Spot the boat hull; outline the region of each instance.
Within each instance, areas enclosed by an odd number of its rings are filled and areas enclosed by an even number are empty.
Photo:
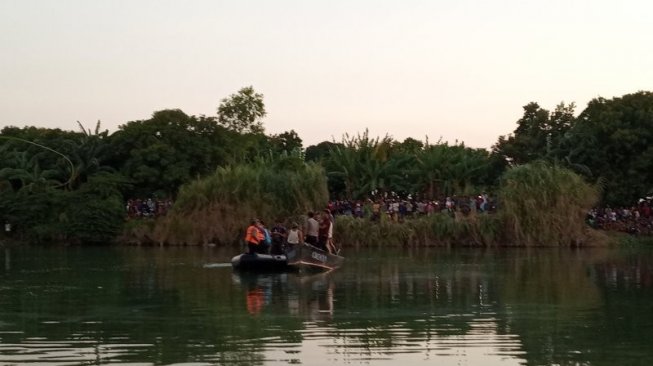
[[[266,272],[305,271],[315,272],[332,270],[341,266],[344,261],[344,257],[332,254],[307,244],[293,246],[284,254],[279,255],[257,254],[241,254],[232,258],[232,265],[234,269],[243,271]]]
[[[284,255],[253,254],[252,254],[245,253],[233,257],[231,262],[234,269],[245,271],[274,272],[287,271],[291,271],[294,269],[288,265],[287,257]]]
[[[307,244],[302,244],[295,247],[288,251],[286,255],[289,266],[295,267],[301,270],[317,271],[332,270],[341,266],[344,262],[344,257],[339,256],[320,249]]]

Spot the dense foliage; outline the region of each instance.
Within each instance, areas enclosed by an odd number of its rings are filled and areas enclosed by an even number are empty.
[[[603,200],[606,205],[621,206],[632,204],[636,199],[653,193],[653,112],[653,93],[643,91],[611,99],[599,98],[593,99],[577,118],[573,116],[575,105],[560,104],[552,114],[533,103],[524,106],[524,115],[518,122],[518,126],[512,135],[500,138],[492,152],[517,164],[542,159],[568,167],[592,182],[600,181],[604,185]]]
[[[212,242],[231,243],[238,240],[246,223],[254,217],[261,219],[270,225],[279,219],[285,221],[287,217],[299,216],[316,207],[325,207],[328,200],[328,194],[325,175],[322,167],[313,163],[305,163],[296,155],[286,155],[273,159],[259,159],[252,163],[217,168],[214,173],[204,178],[193,181],[181,187],[173,210],[165,217],[158,221],[152,236],[152,241],[177,244],[208,243]]]
[[[580,176],[567,169],[540,161],[537,161],[509,169],[502,177],[498,192],[501,209],[498,214],[503,228],[502,232],[509,242],[524,245],[578,245],[587,240],[589,231],[585,221],[586,213],[598,202],[599,188],[586,183]]]
[[[91,130],[80,124],[78,131],[29,127],[5,127],[0,132],[0,221],[12,224],[12,236],[18,240],[81,243],[110,241],[123,230],[126,201],[130,198],[156,198],[177,200],[174,212],[185,212],[190,188],[201,190],[198,186],[229,172],[251,182],[244,174],[257,161],[267,161],[261,167],[273,166],[294,159],[293,166],[308,161],[321,166],[331,199],[363,199],[373,196],[398,195],[426,199],[496,190],[502,174],[509,168],[540,160],[577,172],[588,182],[602,186],[603,204],[626,205],[643,196],[653,194],[653,146],[653,92],[639,92],[612,99],[596,98],[576,117],[574,104],[560,104],[551,112],[534,103],[528,103],[512,134],[500,137],[491,151],[466,146],[462,143],[432,142],[409,138],[399,142],[390,136],[372,137],[366,132],[345,136],[339,141],[326,141],[304,148],[300,138],[294,130],[267,135],[262,120],[266,114],[263,96],[248,86],[220,101],[216,116],[190,116],[177,109],[155,111],[150,119],[126,122],[113,133],[100,130],[100,122]],[[266,182],[281,182],[285,169],[267,172]],[[280,197],[262,196],[266,199],[285,200],[285,191],[278,191]],[[316,205],[322,199],[309,201]]]

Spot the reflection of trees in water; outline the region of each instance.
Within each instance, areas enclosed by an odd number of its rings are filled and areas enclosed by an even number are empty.
[[[39,251],[11,253],[10,264],[4,274],[5,284],[18,279],[23,283],[3,296],[4,320],[19,313],[21,334],[3,335],[3,342],[18,343],[30,337],[45,337],[50,340],[69,340],[81,335],[97,344],[112,344],[117,338],[144,345],[118,356],[117,360],[171,363],[192,360],[223,363],[263,364],[271,349],[285,347],[290,352],[304,344],[316,342],[335,359],[355,361],[379,356],[392,358],[395,352],[416,352],[432,359],[460,350],[485,348],[508,357],[523,357],[531,364],[609,364],[637,364],[639,360],[616,360],[627,352],[646,355],[653,316],[652,259],[650,252],[634,251],[626,253],[604,250],[532,249],[433,249],[350,252],[346,266],[330,274],[307,277],[290,274],[247,277],[233,276],[230,268],[204,269],[204,262],[224,262],[229,255],[216,250],[179,248],[73,249],[64,251],[41,249],[45,262],[27,260]],[[257,316],[248,311],[247,294],[252,289],[259,291]],[[43,320],[60,320],[63,324],[44,326]]]
[[[350,319],[343,327],[369,329],[361,339],[365,347],[373,349],[381,344],[388,348],[413,337],[430,340],[451,336],[477,335],[477,322],[495,323],[484,330],[496,336],[518,335],[521,345],[511,343],[508,347],[497,346],[499,352],[515,352],[517,347],[524,351],[526,359],[535,364],[589,362],[596,363],[605,358],[616,364],[625,351],[639,356],[645,351],[649,336],[643,329],[635,330],[632,318],[646,319],[645,324],[652,325],[649,292],[641,289],[650,279],[651,256],[629,255],[603,249],[589,250],[546,249],[523,250],[446,250],[418,251],[403,263],[391,254],[375,263],[360,262],[352,275],[355,285],[347,288],[348,294],[337,294],[338,306],[342,308],[342,299],[363,299],[368,315],[362,319]],[[616,282],[597,277],[596,270],[617,257],[627,262],[611,263],[608,272],[614,272],[615,265],[623,274],[616,276],[623,287],[610,294],[602,285]],[[409,330],[409,336],[391,331],[397,324]],[[631,294],[631,300],[621,292],[635,286],[640,290]],[[426,317],[416,320],[413,314],[422,312]],[[612,357],[606,357],[604,349],[613,349]],[[615,332],[631,334],[626,337],[615,336]],[[620,318],[626,321],[613,321]]]
[[[558,251],[540,250],[531,254],[536,255],[513,263],[514,267],[505,278],[511,282],[505,284],[506,319],[512,331],[519,334],[529,361],[534,364],[588,364],[597,365],[634,364],[648,365],[650,357],[650,327],[653,323],[650,303],[653,299],[651,288],[643,288],[641,278],[651,277],[651,253],[626,253],[597,249],[593,250]],[[624,286],[615,288],[613,278]]]

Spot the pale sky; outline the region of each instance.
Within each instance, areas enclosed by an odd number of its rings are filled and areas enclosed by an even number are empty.
[[[525,104],[533,100],[549,110],[561,101],[577,103],[579,113],[593,97],[612,97],[653,88],[653,1],[558,0],[430,1],[334,0],[200,1],[0,0],[0,128],[6,125],[52,127],[77,130],[76,120],[92,128],[98,119],[112,132],[128,121],[149,118],[156,109],[179,108],[189,114],[214,115],[221,99],[250,84],[263,95],[268,113],[264,123],[268,134],[294,129],[304,141],[304,146],[370,129],[372,135],[389,134],[400,141],[407,137],[465,141],[468,146],[489,147],[502,135],[512,132]]]

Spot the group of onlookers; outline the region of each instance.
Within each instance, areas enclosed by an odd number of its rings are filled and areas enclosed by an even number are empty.
[[[330,202],[328,208],[335,215],[345,215],[360,218],[368,218],[373,221],[377,221],[383,216],[387,217],[391,220],[400,222],[406,219],[414,217],[427,216],[437,213],[445,212],[454,215],[457,211],[465,215],[475,212],[482,213],[496,211],[496,200],[490,195],[483,193],[482,194],[471,196],[451,196],[433,200],[419,200],[408,198],[386,198],[359,200],[343,200]]]
[[[128,218],[156,217],[165,215],[173,204],[170,199],[160,199],[149,198],[145,199],[129,199],[126,204],[126,210]]]
[[[589,211],[587,215],[587,223],[594,228],[606,230],[628,232],[628,233],[649,235],[653,234],[653,197],[639,199],[636,204],[629,206],[614,208],[609,207],[599,208],[595,208]]]
[[[248,250],[250,254],[258,253],[263,254],[282,254],[291,246],[303,243],[309,244],[331,253],[335,253],[336,249],[333,243],[333,223],[334,219],[329,210],[325,209],[320,215],[313,212],[308,212],[306,221],[302,228],[298,223],[293,223],[288,231],[281,220],[277,220],[276,224],[269,230],[263,221],[258,219],[252,219],[246,230],[244,241],[248,246]]]
[[[408,198],[382,198],[359,200],[342,200],[329,202],[328,209],[335,215],[342,215],[369,219],[376,222],[382,217],[399,222],[416,217],[427,216],[437,213],[447,213],[453,216],[458,213],[465,215],[472,213],[492,213],[496,211],[498,204],[494,196],[483,193],[478,195],[441,197],[435,200],[419,200]],[[587,215],[587,221],[590,226],[598,229],[620,231],[638,234],[653,235],[653,197],[641,198],[635,205],[613,208],[608,207],[592,209]]]

